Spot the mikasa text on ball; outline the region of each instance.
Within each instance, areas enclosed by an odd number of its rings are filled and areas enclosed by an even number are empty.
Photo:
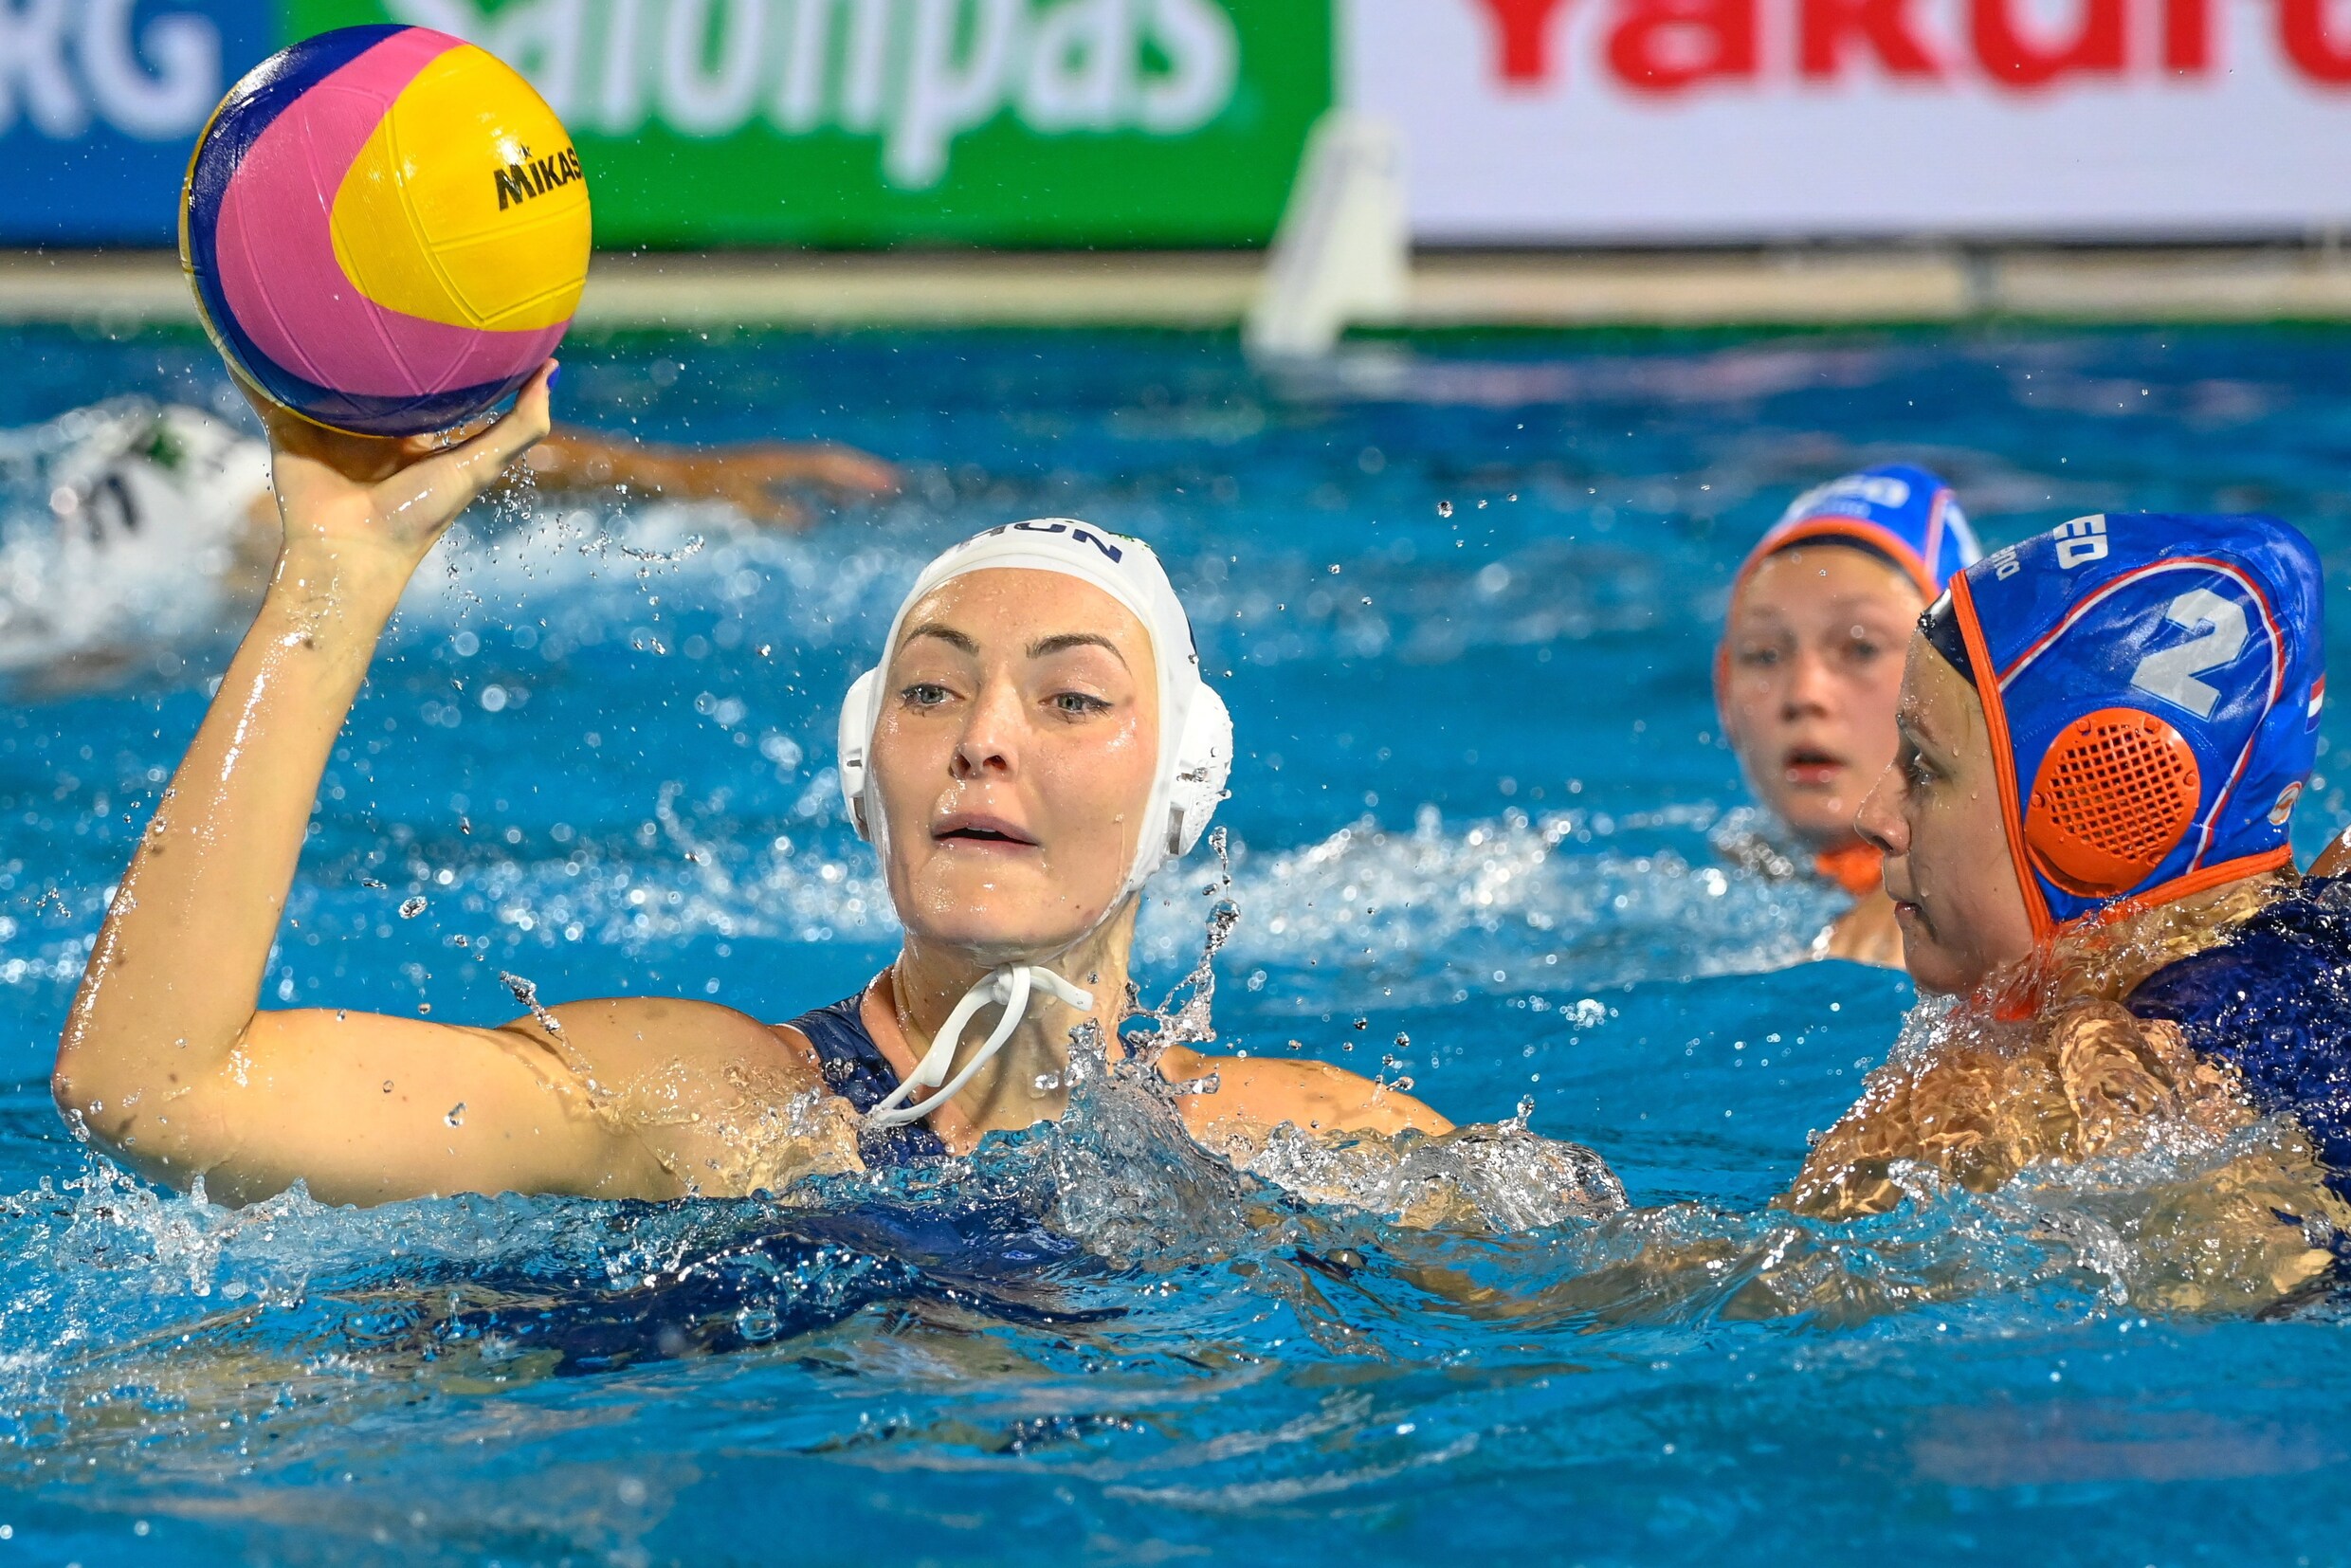
[[[278,403],[320,425],[367,435],[410,435],[446,428],[491,409],[523,383],[561,339],[582,291],[592,246],[588,190],[569,137],[551,109],[515,70],[471,44],[424,27],[374,25],[327,32],[282,50],[237,82],[198,138],[181,210],[181,250],[210,335],[242,377]]]

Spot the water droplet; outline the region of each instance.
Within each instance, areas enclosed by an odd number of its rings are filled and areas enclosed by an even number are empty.
[[[1368,1017],[1357,1017],[1353,1023],[1353,1028],[1358,1031],[1365,1030],[1368,1027]]]
[[[536,1022],[552,1036],[563,1033],[561,1022],[540,1002],[535,983],[525,977],[502,971],[499,977],[519,1003],[530,1011]]]
[[[452,1128],[462,1126],[466,1106],[465,1102],[460,1102],[448,1111],[445,1117],[446,1123]]]
[[[385,1080],[382,1085],[382,1091],[388,1094],[392,1092],[394,1085],[392,1080]]]
[[[428,902],[422,895],[411,897],[402,903],[398,909],[399,917],[405,920],[415,918],[423,913],[427,907]]]
[[[1412,1043],[1408,1033],[1400,1031],[1394,1037],[1394,1045],[1399,1049],[1408,1048]]]
[[[1036,1092],[1041,1094],[1052,1092],[1060,1088],[1062,1082],[1061,1075],[1057,1072],[1047,1071],[1037,1074],[1033,1080],[1033,1086]]]
[[[1440,518],[1450,518],[1453,514],[1454,509],[1453,504],[1449,500],[1441,500],[1437,504],[1437,512]]]

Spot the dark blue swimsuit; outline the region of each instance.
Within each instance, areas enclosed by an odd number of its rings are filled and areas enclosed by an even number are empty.
[[[812,1045],[827,1084],[862,1114],[867,1113],[900,1087],[901,1081],[862,1022],[862,993],[793,1019],[788,1026],[801,1032]],[[869,1168],[893,1167],[947,1157],[948,1151],[942,1140],[925,1124],[920,1122],[861,1130],[861,1153]]]
[[[2124,1004],[2137,1016],[2177,1023],[2192,1048],[2238,1069],[2257,1109],[2266,1114],[2290,1110],[2306,1129],[2335,1192],[2351,1200],[2351,876],[2306,881],[2296,893],[2270,904],[2233,930],[2225,942],[2169,964],[2141,984]]]

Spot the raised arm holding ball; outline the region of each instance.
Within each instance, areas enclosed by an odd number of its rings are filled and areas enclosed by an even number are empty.
[[[326,760],[407,580],[452,518],[548,428],[548,374],[539,374],[502,421],[460,446],[343,435],[268,410],[285,541],[259,614],[140,844],[100,934],[62,1043],[53,1086],[67,1118],[145,1176],[247,1202],[302,1181],[324,1201],[370,1203],[431,1194],[508,1191],[641,1198],[778,1190],[802,1173],[969,1152],[985,1133],[1057,1118],[1068,1102],[1072,1031],[1089,1024],[1117,1054],[1140,882],[1197,839],[1220,793],[1231,742],[1221,703],[1200,679],[1188,622],[1155,557],[1141,542],[1057,519],[989,531],[935,561],[902,608],[879,665],[850,694],[842,726],[854,816],[879,849],[906,938],[901,957],[859,995],[775,1027],[716,1004],[654,996],[563,1003],[498,1027],[467,1027],[340,1008],[263,1012],[255,1005]],[[1184,1126],[1217,1148],[1288,1123],[1309,1134],[1448,1132],[1452,1124],[1412,1096],[1317,1062],[1213,1058],[1171,1046],[1157,1070],[1202,1088],[1176,1101]],[[1603,1172],[1594,1204],[1621,1200]]]
[[[347,374],[333,408],[251,361],[223,334],[267,422],[283,542],[262,606],[111,903],[61,1044],[53,1089],[67,1119],[143,1175],[245,1203],[301,1183],[330,1203],[505,1191],[647,1198],[777,1191],[804,1173],[968,1154],[987,1135],[1057,1119],[1069,1103],[1077,1042],[1090,1030],[1107,1060],[1123,1060],[1135,922],[1144,881],[1196,843],[1222,795],[1233,742],[1223,702],[1205,683],[1185,610],[1148,545],[1066,519],[992,528],[934,560],[898,611],[877,664],[847,694],[840,728],[845,803],[880,857],[904,937],[898,959],[859,994],[775,1026],[715,1004],[655,996],[561,1003],[498,1027],[467,1027],[338,1008],[261,1012],[256,1003],[324,767],[388,621],[417,567],[456,515],[549,432],[550,362],[522,379],[513,411],[463,444],[325,428],[470,413],[427,395],[405,415],[369,404]],[[1195,1140],[1230,1153],[1259,1146],[1275,1132],[1445,1136],[1453,1124],[1408,1093],[1321,1063],[1210,1056],[1169,1043],[1149,1063],[1161,1081],[1190,1085],[1170,1112]],[[401,99],[465,47],[415,29],[354,29],[242,82],[221,115],[345,69]],[[1588,1156],[1559,1163],[1562,1194],[1600,1210],[1622,1202],[1614,1178]],[[517,348],[496,340],[453,347],[458,358]]]

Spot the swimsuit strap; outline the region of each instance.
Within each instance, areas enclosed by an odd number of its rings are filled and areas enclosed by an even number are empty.
[[[863,992],[793,1019],[787,1025],[811,1041],[827,1085],[864,1116],[899,1088],[901,1079],[881,1051],[862,1020]],[[861,1132],[861,1143],[868,1166],[903,1165],[919,1160],[945,1158],[949,1153],[943,1141],[926,1125],[917,1122]]]

